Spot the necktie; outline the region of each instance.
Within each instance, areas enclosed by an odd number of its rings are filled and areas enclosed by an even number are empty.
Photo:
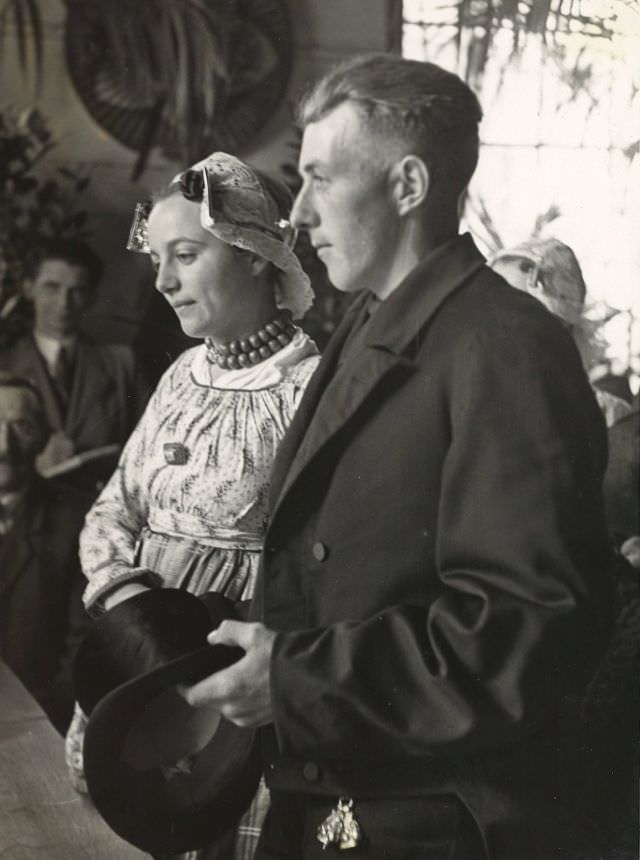
[[[63,408],[66,408],[70,396],[72,376],[72,365],[70,352],[68,347],[63,346],[60,350],[56,361],[54,367],[53,377],[57,393]]]

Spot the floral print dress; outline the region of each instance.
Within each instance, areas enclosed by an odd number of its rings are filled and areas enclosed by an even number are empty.
[[[130,582],[185,589],[196,595],[215,590],[236,601],[252,598],[267,519],[267,499],[271,467],[278,447],[319,359],[315,344],[299,329],[289,345],[257,366],[224,372],[209,362],[204,344],[187,351],[166,371],[121,456],[118,467],[87,516],[80,542],[80,558],[88,583],[84,598],[90,614],[102,612],[105,598],[113,589]],[[71,779],[79,790],[85,790],[82,771],[82,747],[85,719],[78,707],[65,743]],[[260,809],[251,808],[249,818],[238,829],[234,857],[251,858],[265,809],[263,788]],[[206,850],[190,856],[207,857]]]

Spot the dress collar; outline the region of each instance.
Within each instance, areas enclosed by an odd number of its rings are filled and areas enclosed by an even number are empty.
[[[281,381],[286,370],[296,365],[307,358],[318,354],[318,350],[313,340],[299,328],[289,344],[267,359],[255,366],[234,370],[223,370],[207,360],[206,347],[202,345],[196,349],[191,368],[192,378],[197,385],[219,389],[238,390],[258,390],[271,387]]]

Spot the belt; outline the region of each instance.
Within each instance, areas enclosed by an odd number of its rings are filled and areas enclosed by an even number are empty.
[[[157,508],[149,510],[148,519],[149,529],[153,532],[183,538],[189,538],[205,545],[227,549],[238,549],[257,552],[262,550],[264,536],[262,532],[222,527],[195,515]]]

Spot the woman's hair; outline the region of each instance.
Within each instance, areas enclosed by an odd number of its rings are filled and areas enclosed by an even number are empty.
[[[297,115],[302,128],[323,118],[342,103],[350,101],[358,110],[365,128],[388,141],[398,140],[408,149],[407,154],[420,155],[428,168],[433,184],[457,197],[468,184],[477,164],[479,143],[478,128],[482,113],[477,97],[459,77],[431,63],[414,61],[389,54],[367,54],[349,60],[335,67],[313,87],[301,101]]]

